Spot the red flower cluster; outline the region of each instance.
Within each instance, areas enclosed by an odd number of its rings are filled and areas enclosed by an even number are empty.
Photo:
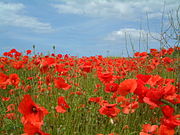
[[[16,75],[15,73],[9,75],[9,76],[1,72],[0,73],[0,88],[2,89],[6,89],[8,85],[12,85],[16,87],[17,89],[19,82],[20,84],[20,79],[17,73]]]
[[[64,98],[65,97],[59,97],[58,100],[58,106],[56,106],[56,111],[60,113],[64,113],[68,110],[65,110],[70,108],[70,107],[66,102]]]
[[[67,84],[63,78],[61,77],[57,77],[59,78],[55,78],[54,81],[55,87],[59,89],[67,90],[71,88],[71,85]]]
[[[118,104],[110,104],[106,103],[106,104],[102,106],[99,110],[100,114],[105,115],[107,115],[109,117],[114,117],[118,115],[120,111],[120,109],[116,108],[116,105]]]
[[[21,120],[24,126],[24,131],[26,134],[27,135],[32,135],[37,134],[44,135],[48,135],[50,134],[44,133],[45,132],[41,131],[41,127],[43,124],[43,120],[46,114],[47,116],[48,112],[44,107],[40,107],[39,105],[35,104],[30,95],[24,95],[24,97],[20,103],[18,109],[21,114],[23,114],[23,118],[22,116]]]

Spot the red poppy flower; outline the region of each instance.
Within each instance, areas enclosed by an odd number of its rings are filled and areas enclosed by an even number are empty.
[[[143,52],[138,55],[142,57],[147,57],[148,55],[148,53],[147,52]]]
[[[20,81],[20,79],[18,75],[14,73],[12,74],[11,75],[10,73],[9,78],[11,85],[18,86],[18,85]]]
[[[30,55],[32,51],[30,50],[26,50],[26,52],[27,56],[29,53]]]
[[[63,78],[61,77],[57,77],[59,78],[55,78],[54,81],[55,87],[59,89],[67,90],[71,88],[71,85],[67,84]]]
[[[158,85],[158,83],[162,83],[163,81],[162,82],[163,78],[158,75],[153,75],[155,76],[151,76],[151,78],[147,81],[147,85],[148,83],[151,87],[155,87],[153,86]]]
[[[18,59],[19,61],[20,56],[22,56],[22,53],[18,52],[17,51],[14,55],[17,61]]]
[[[148,83],[147,82],[151,77],[151,75],[147,75],[139,74],[135,77],[139,78],[137,79],[140,80],[144,83]]]
[[[117,103],[122,103],[127,101],[127,100],[124,96],[120,96],[116,98]]]
[[[18,69],[16,70],[23,68],[24,66],[24,62],[22,61],[17,61],[12,63],[13,68]]]
[[[100,103],[100,102],[102,99],[102,97],[91,97],[90,99],[89,97],[89,102],[91,102]]]
[[[164,125],[168,127],[169,128],[173,129],[178,126],[180,126],[180,114],[176,115],[174,115],[170,117],[166,117],[161,119],[162,126],[163,125]]]
[[[150,49],[150,54],[154,56],[157,56],[159,52],[157,49]]]
[[[167,105],[166,105],[162,107],[161,108],[164,116],[168,118],[173,116],[174,110],[175,109]]]
[[[85,63],[85,64],[80,66],[80,69],[83,71],[88,73],[92,71],[92,67],[91,63]]]
[[[62,96],[58,98],[58,106],[56,106],[56,111],[60,113],[64,113],[68,110],[65,109],[71,108],[70,107],[65,100],[64,97],[63,98]]]
[[[148,90],[145,97],[143,99],[144,102],[154,107],[159,107],[160,103],[161,105],[162,103],[160,100],[162,97],[163,99],[164,91],[163,89],[159,89],[161,90],[154,88],[152,88]]]
[[[126,114],[132,113],[135,112],[135,111],[139,106],[138,102],[136,101],[133,102],[128,104],[123,108],[122,112]]]
[[[109,105],[108,101],[106,100],[100,100],[99,105],[102,106]]]
[[[53,79],[52,75],[48,74],[45,78],[45,81],[46,85],[50,85],[53,80]]]
[[[9,104],[7,107],[7,111],[5,112],[9,112],[15,110],[15,104]]]
[[[21,135],[51,135],[47,133],[44,133],[40,128],[36,126],[31,123],[29,123],[29,122],[25,124],[24,127],[24,131],[25,133]]]
[[[117,93],[123,96],[125,96],[130,93],[133,93],[137,87],[137,83],[135,79],[128,79],[124,81],[119,84],[119,87]]]
[[[5,115],[4,118],[11,119],[12,120],[16,119],[16,114],[14,113],[9,113]]]
[[[16,53],[18,51],[16,49],[12,49],[11,48],[10,53]]]
[[[114,81],[114,77],[112,73],[111,72],[107,72],[103,73],[99,72],[101,73],[98,73],[98,77],[100,80],[101,81],[104,83],[112,83]]]
[[[60,60],[62,58],[62,54],[58,54],[57,56]]]
[[[176,94],[170,95],[168,95],[164,97],[164,99],[174,104],[180,104],[180,95],[175,93]]]
[[[116,83],[108,83],[104,85],[106,86],[105,87],[104,91],[107,93],[114,92],[118,90],[118,86],[120,86]]]
[[[8,52],[4,52],[3,55],[4,56],[8,56]]]
[[[116,105],[118,104],[107,104],[103,106],[99,109],[100,114],[105,115],[107,115],[109,117],[114,117],[118,115],[120,111],[120,109],[116,108]]]
[[[44,56],[46,57],[42,58],[40,65],[40,70],[43,74],[44,73],[48,72],[49,68],[50,67],[54,66],[56,61],[55,60],[54,58],[50,58],[49,56]]]
[[[51,66],[54,64],[55,64],[55,58],[53,58],[47,57],[46,59],[46,57],[42,59],[41,65],[42,67]]]
[[[168,57],[164,57],[162,60],[163,63],[164,61],[164,64],[169,64],[174,60]]]
[[[2,101],[8,101],[12,98],[8,97],[1,97],[2,99]]]
[[[68,69],[64,67],[67,65],[63,64],[56,64],[55,68],[55,72],[58,72],[60,76],[61,75],[62,75],[66,76],[68,72]]]
[[[9,84],[8,79],[9,77],[5,74],[1,72],[0,73],[0,88],[2,89],[6,89],[7,85]]]
[[[144,82],[140,79],[138,79],[137,82],[137,87],[134,92],[134,94],[138,95],[139,97],[138,101],[141,103],[144,103],[143,98],[145,97],[148,90],[148,88],[144,86]]]
[[[0,64],[0,70],[4,71],[8,71],[6,68],[5,70],[5,66],[2,64]]]
[[[165,49],[161,49],[159,53],[162,57],[163,56],[167,54],[167,50]]]
[[[156,125],[144,124],[143,127],[142,132],[141,130],[140,135],[152,135],[156,134],[158,127],[158,125]]]
[[[164,89],[164,95],[168,96],[169,95],[174,95],[176,92],[176,87],[173,85],[169,83],[170,84],[168,84],[165,86],[161,88]]]
[[[159,127],[157,135],[174,135],[175,134],[175,130],[172,128],[170,128],[164,125],[160,125],[160,127]]]
[[[82,95],[84,94],[80,91],[75,91],[77,92],[70,92],[70,95],[76,94],[77,95]]]
[[[169,48],[167,51],[167,52],[170,56],[174,51],[174,49],[173,48]]]
[[[140,56],[140,52],[136,52],[135,54],[134,52],[134,57],[139,57]]]
[[[174,68],[168,67],[170,68],[166,68],[167,72],[175,71],[175,68]]]
[[[22,120],[21,118],[23,124],[28,123],[26,122],[30,122],[34,124],[38,125],[39,128],[43,123],[43,120],[44,116],[48,114],[48,111],[43,107],[41,107],[36,104],[35,104],[30,95],[24,95],[24,96],[23,100],[20,103],[18,107],[18,111],[22,114],[23,114]]]

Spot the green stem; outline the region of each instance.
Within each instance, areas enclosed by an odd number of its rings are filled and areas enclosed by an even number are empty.
[[[161,99],[160,101],[167,105],[168,105],[173,108],[175,109],[175,105],[168,101],[164,99]]]

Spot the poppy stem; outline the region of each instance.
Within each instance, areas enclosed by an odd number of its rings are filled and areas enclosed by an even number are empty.
[[[173,108],[175,109],[175,105],[168,101],[163,99],[160,99],[160,101],[167,105],[168,105]]]

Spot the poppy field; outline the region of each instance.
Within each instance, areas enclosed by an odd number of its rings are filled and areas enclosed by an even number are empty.
[[[48,55],[38,54],[29,49],[23,53],[19,52],[15,49],[3,53],[0,59],[0,134],[5,135],[178,135],[180,132],[180,88],[179,77],[179,47],[175,47],[161,50],[151,49],[149,53],[145,52],[136,52],[133,57],[104,57],[100,55],[80,58],[73,56],[52,53]]]

